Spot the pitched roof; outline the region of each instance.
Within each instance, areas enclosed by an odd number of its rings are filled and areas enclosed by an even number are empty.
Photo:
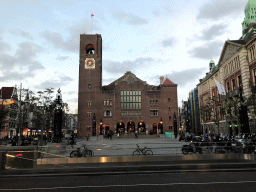
[[[136,76],[136,75],[129,71],[127,71],[124,75],[108,85],[114,84],[119,82],[124,81],[128,82],[130,84],[135,83],[133,82],[137,81],[147,84],[146,81],[144,81],[140,79],[137,77]]]
[[[169,84],[175,84],[167,78],[166,78],[164,82],[162,83],[166,85]]]
[[[14,88],[15,87],[2,87],[1,90],[1,95],[2,99],[10,99],[12,95]]]

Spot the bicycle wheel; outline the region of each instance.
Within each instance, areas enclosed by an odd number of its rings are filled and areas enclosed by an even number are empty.
[[[77,152],[76,151],[72,151],[70,154],[71,159],[73,157],[77,157]]]
[[[140,151],[136,150],[135,150],[132,155],[135,156],[139,156],[140,155]]]
[[[153,152],[150,150],[146,150],[144,154],[146,155],[144,156],[149,155],[153,155]]]

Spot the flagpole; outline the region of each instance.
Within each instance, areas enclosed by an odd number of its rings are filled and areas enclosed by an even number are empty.
[[[92,14],[91,16],[91,35],[92,33]]]

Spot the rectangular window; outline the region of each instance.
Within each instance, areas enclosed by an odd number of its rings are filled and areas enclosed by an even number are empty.
[[[254,80],[256,86],[256,69],[254,69]]]
[[[105,110],[104,113],[104,117],[112,117],[112,111],[110,110]]]
[[[109,100],[107,100],[107,106],[109,106]]]
[[[228,81],[227,84],[227,91],[230,92],[230,86]]]
[[[91,127],[89,126],[87,126],[87,130],[88,132],[91,131]]]
[[[87,118],[91,118],[91,112],[87,112]]]
[[[91,84],[88,84],[88,89],[91,89]]]
[[[235,81],[236,80],[232,79],[232,87],[234,91],[236,89],[235,85]]]
[[[134,110],[140,110],[141,108],[141,91],[137,90],[122,90],[120,95],[121,99],[120,97],[121,105],[121,109]],[[122,94],[123,91],[123,96]]]
[[[169,120],[171,120],[171,116],[169,116]]]
[[[107,104],[105,99],[104,102],[104,106],[108,105]]]
[[[109,103],[110,106],[112,106],[112,100],[110,100]]]
[[[168,102],[170,102],[170,98],[168,98]]]
[[[171,111],[171,107],[169,107],[169,111]]]
[[[241,75],[239,75],[238,78],[238,83],[239,87],[242,86],[242,82]]]
[[[87,107],[91,107],[92,102],[91,104],[91,102],[87,102]]]
[[[150,110],[151,116],[153,117],[157,117],[158,115],[158,110]]]

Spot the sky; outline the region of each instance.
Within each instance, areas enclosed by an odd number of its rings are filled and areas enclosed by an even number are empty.
[[[40,91],[46,88],[54,88],[54,97],[60,87],[63,101],[69,105],[70,113],[74,113],[78,106],[79,43],[80,34],[101,34],[103,42],[103,85],[107,85],[124,75],[126,71],[130,71],[142,80],[151,85],[160,85],[159,77],[163,76],[178,85],[178,105],[181,106],[181,101],[188,99],[189,92],[196,86],[209,70],[209,63],[211,59],[217,64],[226,39],[237,40],[242,36],[242,23],[244,19],[244,9],[248,0],[123,0],[119,1],[107,0],[0,0],[0,87],[19,86],[22,82],[22,88],[28,88],[34,92]]]

